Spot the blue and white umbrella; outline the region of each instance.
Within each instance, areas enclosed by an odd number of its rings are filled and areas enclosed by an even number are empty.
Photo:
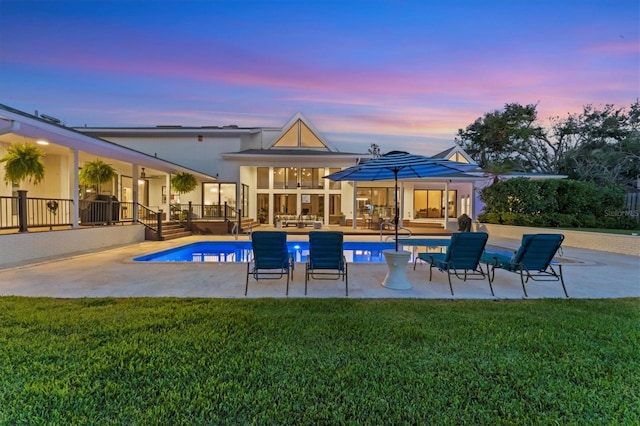
[[[478,165],[462,163],[441,159],[436,159],[399,151],[392,151],[379,157],[361,162],[356,165],[331,174],[324,177],[336,181],[362,181],[395,180],[395,216],[394,220],[395,226],[395,250],[398,251],[398,225],[399,221],[398,212],[398,179],[424,178],[431,177],[444,177],[454,175],[458,176],[462,173],[478,171]]]

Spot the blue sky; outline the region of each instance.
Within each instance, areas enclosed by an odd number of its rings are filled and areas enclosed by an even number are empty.
[[[329,142],[343,151],[365,152],[371,143],[378,143],[384,152],[397,148],[430,155],[452,146],[455,133],[486,113],[503,107],[505,103],[538,104],[539,117],[546,123],[550,117],[580,112],[585,105],[628,107],[640,96],[640,4],[637,0],[575,1],[309,1],[248,0],[226,1],[128,1],[0,0],[0,103],[29,112],[37,111],[62,119],[67,126],[152,126],[160,124],[206,125],[281,126],[297,112],[302,112]]]

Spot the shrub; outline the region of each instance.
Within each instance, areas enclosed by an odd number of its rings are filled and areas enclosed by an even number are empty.
[[[624,203],[624,188],[616,185],[599,186],[594,183],[571,180],[550,180],[536,181],[525,178],[515,178],[496,183],[480,191],[480,199],[486,204],[483,213],[478,220],[494,223],[523,226],[556,227],[592,227],[596,226],[612,228],[633,229],[638,226],[638,221],[627,216],[607,217],[607,212],[620,211]]]

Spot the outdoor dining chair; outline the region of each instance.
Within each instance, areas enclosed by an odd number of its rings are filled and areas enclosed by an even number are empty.
[[[480,265],[480,260],[488,238],[488,234],[483,232],[463,232],[459,233],[452,233],[450,242],[445,253],[419,253],[414,261],[414,271],[416,266],[416,262],[419,260],[429,263],[429,281],[431,281],[433,268],[436,268],[443,272],[447,273],[451,294],[454,295],[451,279],[452,275],[463,281],[488,279],[488,274],[485,274]],[[492,296],[495,296],[492,286],[491,280],[488,280]]]
[[[249,277],[252,276],[255,280],[266,279],[279,279],[286,276],[286,295],[288,295],[289,283],[293,276],[294,264],[293,257],[289,251],[287,245],[287,236],[286,232],[275,231],[254,231],[251,235],[252,258],[247,264],[247,272],[245,290],[247,296]]]
[[[519,248],[512,257],[503,254],[487,252],[482,255],[482,261],[487,264],[487,271],[490,282],[495,279],[495,269],[501,269],[518,274],[521,280],[524,296],[528,297],[525,285],[529,280],[536,281],[560,281],[565,295],[569,297],[565,286],[561,263],[553,267],[553,259],[559,249],[564,239],[564,234],[524,234]]]
[[[309,253],[307,257],[305,272],[305,296],[307,293],[308,278],[317,279],[333,280],[342,278],[345,283],[346,293],[348,297],[348,276],[347,271],[348,267],[343,251],[343,233],[338,231],[309,231]]]

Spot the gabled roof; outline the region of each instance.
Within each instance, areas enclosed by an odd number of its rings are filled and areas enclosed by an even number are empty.
[[[444,159],[448,160],[453,161],[463,162],[471,164],[476,164],[475,160],[459,146],[456,145],[446,150],[432,156],[432,158],[440,159]]]
[[[324,151],[337,151],[334,147],[330,146],[321,136],[320,134],[309,122],[302,114],[298,112],[286,123],[281,133],[267,149],[316,149]]]

